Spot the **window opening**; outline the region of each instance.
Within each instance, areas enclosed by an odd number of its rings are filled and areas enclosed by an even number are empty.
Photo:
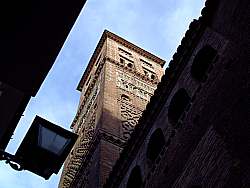
[[[189,103],[190,99],[190,98],[185,89],[181,88],[183,89],[178,90],[173,97],[170,103],[168,111],[168,116],[170,123],[176,124],[178,121],[180,117],[185,110],[185,109]]]
[[[193,63],[191,67],[191,73],[194,78],[200,81],[205,78],[206,74],[207,71],[209,67],[212,63],[214,59],[217,54],[217,51],[213,48],[212,47],[207,45],[208,46],[203,47],[197,54],[194,59]]]
[[[142,186],[142,182],[143,184],[142,180],[140,167],[139,166],[135,166],[137,167],[134,167],[130,174],[127,184],[126,188],[141,188]]]
[[[146,154],[147,158],[153,161],[155,161],[159,154],[163,148],[165,144],[165,139],[162,131],[159,127],[151,136],[147,147],[147,151]]]

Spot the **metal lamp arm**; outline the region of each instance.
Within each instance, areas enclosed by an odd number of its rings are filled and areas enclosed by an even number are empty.
[[[2,150],[0,150],[0,161],[3,160],[5,160],[5,163],[10,165],[12,169],[13,168],[15,170],[20,171],[25,169],[23,167],[21,163],[16,159],[15,155],[10,154]]]

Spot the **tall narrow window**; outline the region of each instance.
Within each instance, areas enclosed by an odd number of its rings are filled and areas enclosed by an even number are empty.
[[[120,63],[124,65],[125,64],[125,60],[121,58],[120,59]]]
[[[165,139],[162,131],[159,127],[158,129],[154,131],[154,132],[151,136],[147,147],[147,151],[146,154],[147,158],[153,161],[155,161],[155,159],[156,159],[163,148],[165,143]]]
[[[142,59],[139,60],[142,62],[142,65],[150,68],[153,69],[153,65],[150,63]]]
[[[130,69],[132,69],[134,66],[134,62],[131,60],[125,57],[120,55],[120,63],[126,67]]]
[[[128,64],[127,62],[127,67],[132,68],[133,68],[133,64],[129,62]]]
[[[197,54],[194,59],[193,63],[191,67],[191,73],[194,78],[200,81],[204,78],[208,69],[210,64],[212,63],[214,59],[217,54],[217,51],[213,48],[210,46],[207,45],[201,49]]]
[[[118,50],[121,54],[131,57],[132,57],[132,54],[129,52],[119,47]]]
[[[144,67],[142,67],[143,69],[144,75],[148,77],[149,79],[153,80],[157,78],[156,74],[152,71]]]
[[[135,166],[131,172],[128,180],[126,188],[141,188],[142,186],[142,182],[141,171],[139,166]]]
[[[172,98],[172,99],[169,106],[168,112],[168,116],[170,123],[175,124],[179,121],[178,120],[184,111],[190,100],[190,98],[185,89],[181,88],[183,89],[179,89]]]

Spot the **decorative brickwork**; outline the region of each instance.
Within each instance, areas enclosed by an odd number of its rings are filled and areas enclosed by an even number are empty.
[[[125,140],[129,140],[127,139],[131,137],[130,136],[134,128],[137,124],[140,117],[141,117],[142,111],[139,110],[132,106],[130,102],[124,97],[122,97],[121,102],[121,112],[122,130],[122,138]]]
[[[59,186],[60,188],[93,187],[93,188],[102,187],[120,153],[125,146],[143,111],[154,92],[157,84],[163,73],[162,67],[165,62],[159,58],[151,54],[108,31],[104,31],[104,33],[79,84],[78,90],[82,91],[78,111],[70,128],[80,136],[65,164]],[[141,59],[146,61],[153,67],[150,67],[154,73],[156,77],[147,77],[143,71],[143,63]]]
[[[85,126],[81,128],[81,131],[80,136],[75,145],[73,150],[72,150],[70,158],[67,160],[69,161],[63,170],[67,173],[63,174],[64,178],[62,181],[62,185],[61,187],[65,188],[70,186],[70,184],[74,178],[76,174],[80,168],[82,161],[86,156],[88,152],[89,146],[91,142],[95,132],[96,128],[96,106],[95,106],[91,113],[90,118],[86,123],[83,122]]]
[[[152,96],[154,91],[156,88],[155,84],[154,86],[153,86],[146,83],[137,78],[135,78],[131,75],[125,74],[124,72],[118,71],[117,74],[117,87],[122,89],[128,92],[132,93],[138,97],[139,97],[145,100],[149,101],[151,96]]]

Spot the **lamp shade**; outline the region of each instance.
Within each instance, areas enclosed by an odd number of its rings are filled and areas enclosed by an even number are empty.
[[[23,168],[32,172],[47,179],[54,173],[58,173],[62,165],[74,144],[77,138],[77,135],[54,124],[38,116],[36,116],[32,124],[20,146],[17,151],[15,155],[16,158],[23,167]]]

